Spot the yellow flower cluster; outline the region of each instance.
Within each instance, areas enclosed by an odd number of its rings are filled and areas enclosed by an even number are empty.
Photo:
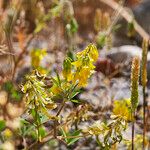
[[[34,68],[38,68],[40,65],[41,61],[44,57],[45,55],[46,57],[47,51],[46,53],[46,49],[33,49],[30,54],[31,58],[31,63]]]
[[[116,116],[118,116],[122,118],[127,121],[131,121],[132,119],[131,111],[130,107],[131,109],[131,104],[130,99],[125,99],[123,100],[116,100],[114,103],[113,114]]]
[[[98,52],[96,47],[92,44],[90,44],[86,49],[82,51],[77,53],[76,58],[77,59],[73,62],[68,58],[64,61],[63,70],[63,76],[67,81],[71,81],[73,84],[77,84],[78,82],[78,86],[83,87],[87,85],[87,81],[90,76],[94,71],[95,66],[93,64],[97,61],[98,57]]]

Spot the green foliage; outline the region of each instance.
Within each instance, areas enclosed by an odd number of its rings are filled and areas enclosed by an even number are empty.
[[[71,36],[75,33],[76,33],[78,29],[78,25],[76,19],[74,18],[74,14],[72,4],[70,1],[66,0],[64,0],[57,2],[53,2],[53,4],[54,4],[52,8],[50,8],[47,14],[44,14],[39,17],[36,22],[37,22],[36,25],[36,29],[35,27],[34,33],[38,33],[39,32],[46,26],[46,22],[54,18],[60,17],[62,13],[64,13],[63,16],[64,14],[64,19],[66,23],[66,30],[68,35]]]
[[[73,132],[67,132],[67,133],[62,129],[61,129],[63,137],[64,137],[66,142],[68,146],[74,144],[77,140],[81,138],[80,136],[79,138],[79,136],[81,132],[81,130],[77,130]],[[72,137],[74,138],[69,138]]]
[[[77,32],[78,28],[78,26],[77,22],[75,18],[72,18],[68,24],[66,25],[66,29],[67,33],[69,36],[69,37],[73,36],[73,34]]]
[[[50,118],[51,118],[51,115],[49,115],[48,110],[53,109],[57,107],[55,103],[52,100],[49,94],[48,90],[45,89],[46,85],[44,82],[45,78],[44,76],[38,76],[36,72],[35,70],[31,75],[27,76],[26,77],[26,82],[22,88],[22,92],[25,93],[26,97],[26,104],[34,117],[36,112],[42,113],[46,115]]]
[[[46,14],[41,15],[41,17],[39,17],[38,21],[37,19],[36,27],[34,31],[34,33],[38,33],[39,32],[46,26],[46,22],[52,19],[53,18],[59,17],[61,14],[63,6],[63,3],[61,2],[57,3],[56,3],[53,7],[49,9],[48,13]]]
[[[34,120],[34,124],[33,124],[36,130],[37,134],[37,138],[40,142],[45,135],[45,131],[43,127],[42,126],[43,121],[42,120],[43,116],[47,117],[45,121],[51,120],[55,120],[54,123],[61,119],[59,115],[62,109],[66,102],[70,101],[74,103],[79,103],[79,101],[73,98],[80,92],[79,88],[83,86],[83,85],[79,83],[83,80],[79,78],[79,73],[83,74],[85,72],[81,73],[83,71],[82,70],[88,69],[89,72],[86,72],[86,74],[87,76],[84,82],[87,82],[88,79],[93,72],[94,67],[93,63],[97,60],[98,56],[98,53],[96,48],[94,45],[90,44],[86,49],[81,52],[77,53],[76,58],[74,61],[70,58],[69,57],[64,60],[62,74],[63,72],[63,76],[64,77],[60,76],[57,72],[55,77],[47,77],[46,75],[42,75],[37,71],[33,71],[32,74],[26,76],[26,82],[22,87],[22,91],[24,94],[24,98],[26,102],[26,106],[28,111],[32,116]],[[62,105],[56,114],[57,115],[51,115],[49,111],[54,109],[58,106],[57,105],[54,101],[58,99],[62,100]],[[34,54],[33,50],[31,54],[33,60],[39,65],[39,63],[42,57],[38,50]],[[78,138],[70,138],[65,140],[68,145],[74,144],[73,143],[78,140]],[[76,136],[80,134],[80,130],[78,130],[71,133],[66,133],[67,136]],[[78,119],[75,119],[76,122],[80,121],[79,117],[78,115]],[[47,81],[52,84],[51,85],[47,85]],[[69,75],[70,73],[70,79],[68,79]],[[30,128],[28,129],[22,129],[26,130],[30,130]],[[24,122],[25,124],[28,122]],[[78,76],[75,75],[78,74]]]
[[[11,101],[12,100],[17,101],[21,100],[22,96],[21,92],[19,90],[12,82],[9,81],[4,84],[3,85],[3,89],[9,93]]]
[[[96,41],[98,48],[103,48],[106,43],[106,34],[102,32],[100,32],[97,36]]]
[[[44,115],[48,117],[50,119],[54,119],[54,117],[48,112],[51,110],[55,109],[57,106],[52,100],[50,95],[48,94],[49,92],[47,88],[45,88],[46,86],[45,82],[44,84],[45,78],[45,76],[40,76],[38,72],[36,71],[34,71],[31,75],[27,76],[26,75],[26,80],[27,80],[24,86],[22,86],[22,91],[26,96],[25,95],[26,102],[27,108],[28,106],[28,111],[32,116],[33,117],[35,122],[35,126],[37,130],[37,137],[40,142],[41,140],[41,139],[45,134],[45,132],[43,128],[40,128],[40,126],[42,122],[41,117],[42,119],[42,115]]]
[[[0,131],[4,130],[6,126],[6,124],[4,120],[0,120]]]
[[[129,23],[128,24],[128,34],[126,34],[130,37],[131,37],[135,36],[136,30],[135,32],[134,21],[133,21]]]

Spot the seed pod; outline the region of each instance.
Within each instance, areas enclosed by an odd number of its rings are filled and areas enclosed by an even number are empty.
[[[131,77],[131,103],[132,111],[134,112],[137,107],[138,103],[138,91],[139,77],[140,63],[140,61],[138,57],[134,57],[136,58],[133,58],[132,64]]]
[[[63,77],[68,80],[70,78],[72,65],[71,62],[71,57],[70,59],[69,57],[65,59],[63,63],[63,69],[62,74],[63,72]]]
[[[96,32],[100,32],[98,31],[102,30],[102,13],[101,9],[98,8],[98,10],[97,8],[95,13],[94,20],[94,28]]]
[[[102,21],[103,25],[103,30],[107,30],[111,23],[111,21],[109,13],[105,12],[103,15],[103,23]]]

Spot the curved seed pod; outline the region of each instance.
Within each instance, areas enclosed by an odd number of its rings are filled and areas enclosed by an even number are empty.
[[[138,103],[138,91],[139,77],[140,63],[140,61],[138,57],[134,57],[136,58],[133,58],[132,64],[131,77],[131,103],[132,111],[134,112],[137,107]]]

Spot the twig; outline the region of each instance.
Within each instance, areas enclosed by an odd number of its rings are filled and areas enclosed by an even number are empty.
[[[112,0],[100,0],[101,2],[107,5],[116,11],[117,11],[119,7],[120,7],[122,11],[121,13],[122,17],[128,21],[126,22],[132,22],[133,20],[133,18],[130,14],[130,13],[125,10],[124,7],[121,6],[116,2]],[[148,40],[150,44],[150,37],[148,33],[135,21],[137,20],[134,20],[134,27],[135,29],[139,34],[142,38]]]
[[[29,146],[28,150],[31,150],[35,148],[36,147],[42,146],[43,145],[49,141],[53,139],[57,139],[58,138],[54,138],[52,135],[54,131],[53,128],[46,136],[41,139],[41,142],[38,143],[37,141],[30,146]],[[69,123],[71,120],[68,121],[62,124],[56,126],[56,130],[57,129],[67,124],[69,124]]]
[[[58,136],[56,137],[60,139],[64,139],[77,138],[82,138],[86,136],[87,136],[91,135],[88,133],[87,134],[76,136]]]
[[[34,37],[34,34],[30,35],[26,43],[26,44],[22,50],[22,51],[19,55],[16,61],[15,60],[15,65],[13,74],[13,78],[14,80],[16,70],[25,53],[26,53],[26,51],[31,42]]]
[[[58,121],[56,120],[54,120],[54,137],[57,138],[57,129],[56,129]],[[65,105],[65,101],[64,100],[61,106],[56,114],[56,117],[58,117]]]

